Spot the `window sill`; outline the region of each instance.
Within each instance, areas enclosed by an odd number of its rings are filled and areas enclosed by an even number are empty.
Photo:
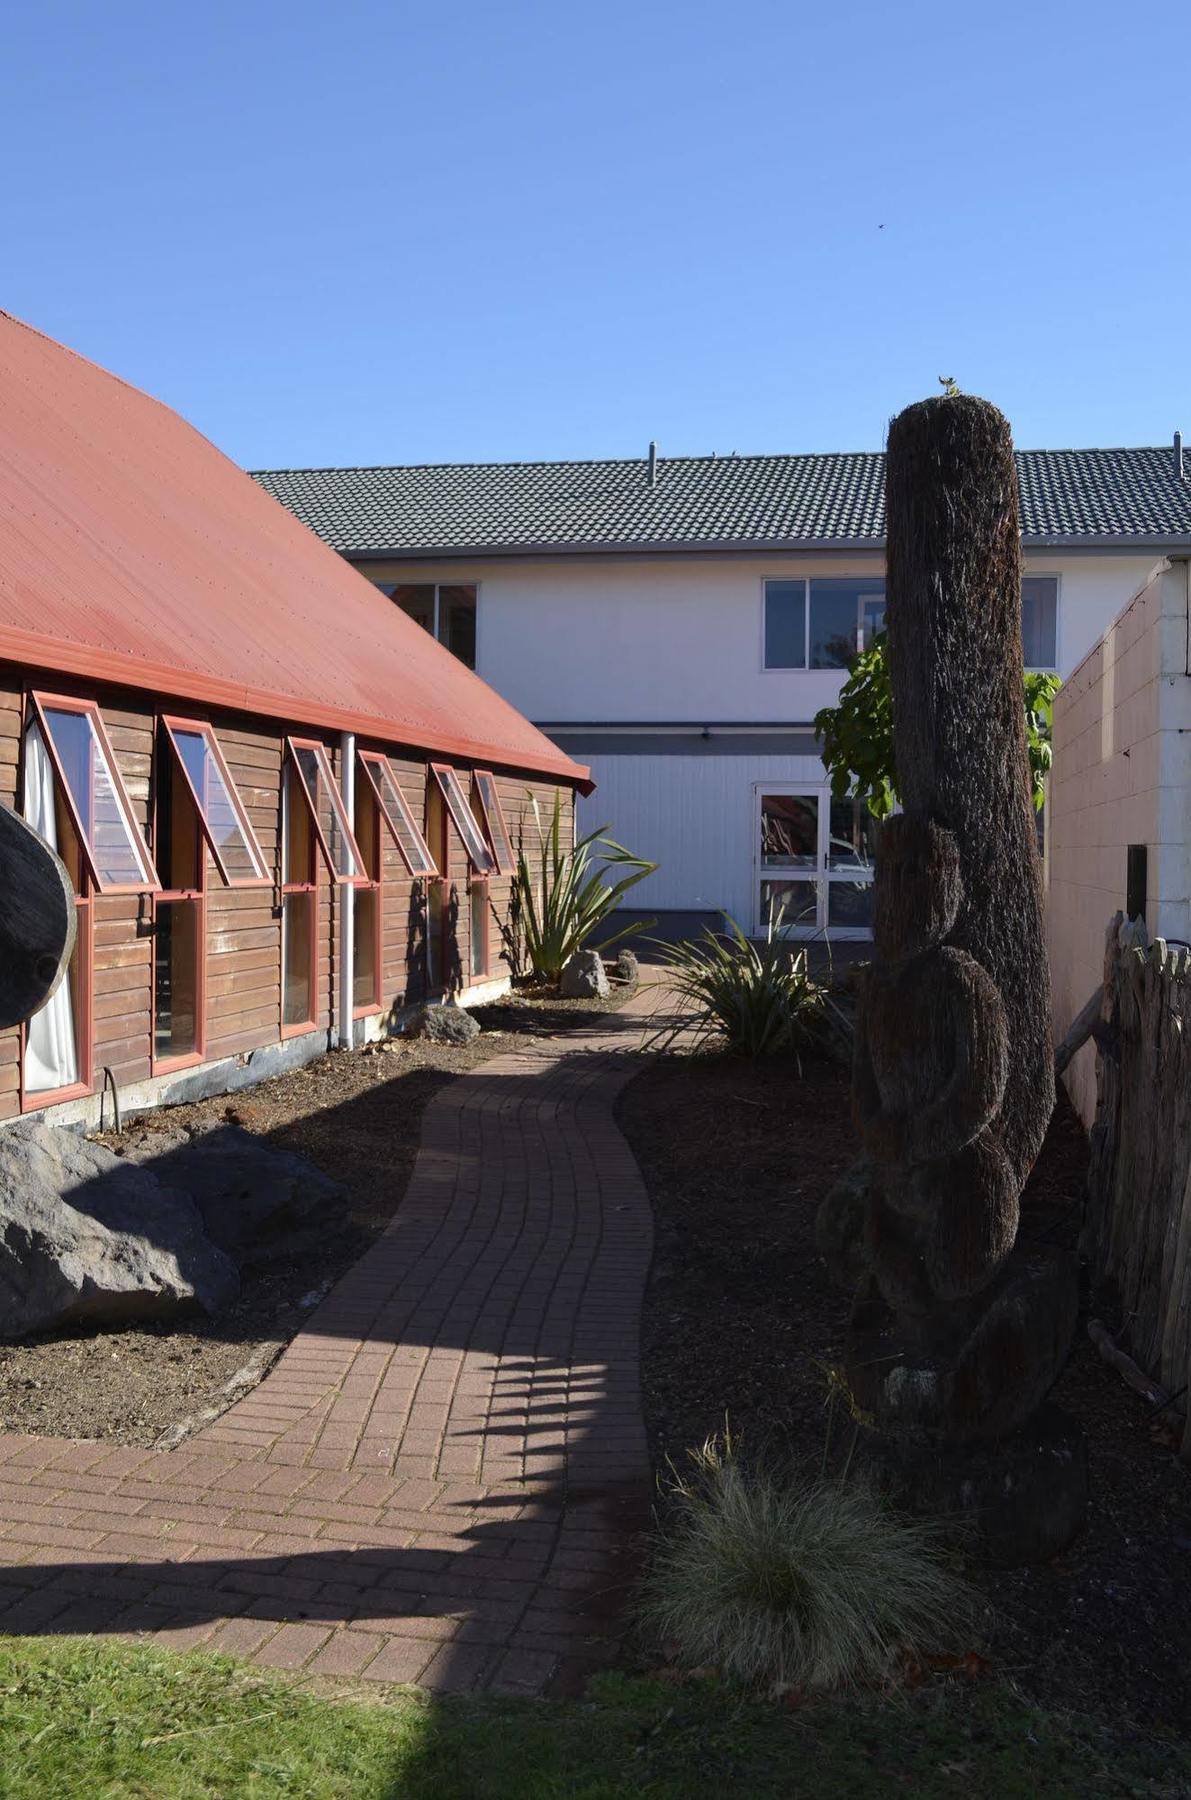
[[[280,1037],[282,1041],[305,1034],[322,1028],[315,1019],[308,1019],[307,1021],[291,1024],[282,1024],[280,1028]]]
[[[42,1109],[48,1106],[59,1104],[91,1096],[93,1089],[90,1084],[79,1082],[69,1086],[54,1090],[41,1091],[32,1097],[22,1094],[20,1110],[24,1114]]]
[[[183,1055],[151,1059],[151,1076],[168,1075],[199,1066],[207,1060],[205,1050],[197,1050]]]

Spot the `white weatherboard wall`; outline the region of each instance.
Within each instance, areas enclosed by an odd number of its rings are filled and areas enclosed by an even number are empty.
[[[757,784],[798,782],[813,791],[823,783],[823,768],[817,756],[707,756],[647,755],[592,757],[591,766],[597,792],[579,804],[579,830],[586,832],[612,821],[611,835],[618,836],[615,821],[632,820],[632,833],[626,847],[660,863],[658,871],[632,890],[625,903],[644,910],[727,911],[745,927],[752,928],[756,911],[754,884],[755,815],[754,789]]]
[[[1059,1039],[1102,978],[1105,932],[1111,916],[1125,905],[1127,846],[1147,846],[1147,927],[1152,935],[1188,941],[1191,936],[1191,680],[1188,674],[1189,563],[1163,564],[1122,611],[1068,679],[1055,702],[1054,761],[1048,804],[1049,857],[1048,928],[1056,1035]],[[1090,1125],[1095,1109],[1095,1051],[1087,1044],[1070,1065],[1065,1082],[1080,1115]]]

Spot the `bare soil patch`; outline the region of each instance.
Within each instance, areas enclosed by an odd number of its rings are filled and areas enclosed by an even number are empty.
[[[827,1428],[828,1369],[840,1361],[849,1299],[829,1282],[812,1236],[817,1205],[854,1155],[847,1075],[841,1070],[805,1068],[802,1080],[783,1059],[748,1065],[729,1057],[662,1056],[623,1091],[618,1118],[639,1160],[655,1211],[657,1239],[643,1326],[643,1378],[648,1427],[659,1476],[728,1421],[748,1453],[784,1456],[804,1471],[821,1467]],[[1191,1734],[1187,1697],[1191,1666],[1191,1474],[1148,1407],[1100,1360],[1081,1323],[1072,1357],[1054,1396],[1084,1426],[1089,1446],[1091,1505],[1087,1530],[1063,1558],[1047,1567],[1017,1571],[971,1569],[994,1611],[990,1660],[1035,1700]],[[1063,1100],[1024,1198],[1023,1229],[1073,1243],[1078,1237],[1087,1152],[1082,1126]],[[845,1444],[851,1427],[835,1420],[833,1438]]]
[[[297,1152],[349,1189],[350,1209],[319,1244],[293,1258],[279,1257],[265,1268],[244,1270],[240,1300],[213,1319],[195,1312],[184,1321],[112,1331],[81,1329],[0,1345],[0,1429],[31,1434],[102,1439],[146,1447],[171,1440],[211,1410],[222,1411],[256,1384],[301,1326],[319,1299],[381,1233],[401,1203],[417,1153],[426,1103],[449,1080],[530,1038],[574,1029],[622,1003],[628,990],[615,988],[607,1001],[571,1001],[523,990],[474,1012],[483,1034],[464,1047],[396,1038],[375,1049],[335,1052],[229,1099],[225,1096],[140,1115],[102,1140],[117,1153],[133,1136],[142,1140],[176,1125],[202,1129],[229,1120],[289,1151]]]

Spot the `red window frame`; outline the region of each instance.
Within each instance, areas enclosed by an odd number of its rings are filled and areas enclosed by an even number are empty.
[[[497,872],[502,875],[512,874],[516,867],[516,860],[495,777],[490,770],[478,768],[474,771],[475,788],[479,798],[489,844],[494,857]]]
[[[210,844],[202,809],[185,764],[174,741],[170,725],[179,721],[162,716],[159,721],[167,736],[187,793],[191,796],[197,818],[195,886],[190,888],[162,889],[152,897],[155,948],[160,904],[165,903],[190,903],[194,906],[197,942],[195,1016],[195,1049],[173,1055],[159,1056],[157,1050],[157,993],[155,949],[151,966],[150,1049],[151,1074],[155,1075],[172,1072],[195,1066],[205,1060],[207,1022],[207,873],[204,843]],[[157,769],[158,784],[165,778],[164,771]],[[155,849],[160,850],[160,844],[155,836]],[[162,742],[158,733],[157,746]]]
[[[373,994],[370,1002],[353,1003],[353,1018],[364,1018],[383,1010],[384,973],[383,968],[384,854],[382,831],[385,810],[363,753],[358,753],[357,766],[364,775],[363,784],[357,782],[356,795],[357,821],[361,797],[374,806],[376,815],[374,833],[374,864],[367,880],[355,886],[360,893],[371,892],[375,895],[372,930],[373,944]],[[345,903],[353,906],[353,938],[357,945],[360,939],[355,927],[355,892],[349,898],[345,897]]]
[[[152,893],[159,890],[161,885],[145,840],[137,825],[131,801],[96,702],[32,689],[29,696],[74,825],[91,880],[100,895]],[[75,797],[64,771],[54,737],[46,716],[46,708],[56,712],[67,712],[86,717],[89,721],[110,774],[117,805],[133,851],[142,868],[143,879],[135,882],[112,882],[101,879],[95,852],[79,812]]]
[[[378,752],[361,750],[358,755],[375,795],[379,814],[390,834],[411,877],[433,879],[440,872],[423,832],[418,826],[387,755]],[[403,839],[397,822],[390,812],[390,800],[421,861],[418,867],[411,857],[409,846]],[[387,797],[384,788],[385,778],[393,792]]]
[[[475,874],[486,878],[497,870],[496,860],[486,842],[477,819],[468,802],[456,769],[451,765],[431,763],[431,770],[446,803],[447,810],[454,822]]]
[[[266,887],[272,884],[264,856],[213,728],[208,722],[174,715],[162,715],[161,722],[196,807],[200,828],[225,885],[234,888]],[[258,873],[250,877],[232,875],[228,868],[207,816],[206,796],[197,792],[189,769],[176,740],[175,732],[179,730],[202,737],[213,758],[239,826],[248,855]]]
[[[325,744],[318,740],[287,736],[286,744],[309,810],[314,836],[333,882],[337,885],[360,885],[367,882],[363,860],[349,822],[343,800],[331,768]],[[325,783],[337,824],[355,871],[347,874],[337,868],[321,824],[316,796],[312,794],[298,752],[310,751],[316,759],[319,779]]]

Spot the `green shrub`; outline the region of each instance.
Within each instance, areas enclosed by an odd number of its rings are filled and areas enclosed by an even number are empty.
[[[711,1442],[694,1457],[694,1477],[677,1482],[675,1522],[664,1529],[643,1589],[643,1621],[660,1639],[673,1641],[685,1666],[714,1668],[725,1677],[757,1688],[818,1690],[877,1682],[895,1672],[902,1658],[971,1647],[968,1634],[976,1613],[970,1590],[950,1566],[935,1527],[900,1521],[863,1482],[827,1479],[785,1482],[765,1470],[745,1470],[727,1445]]]
[[[753,943],[730,915],[723,914],[727,931],[717,933],[707,926],[699,939],[675,944],[654,943],[659,959],[667,970],[670,989],[680,997],[683,1015],[667,1025],[653,1041],[663,1046],[690,1032],[698,1048],[719,1039],[725,1048],[753,1058],[781,1051],[841,1050],[847,1033],[842,1016],[830,1001],[825,989],[808,974],[806,948],[795,950],[780,937],[781,914],[771,923],[765,943]]]
[[[560,796],[556,791],[551,822],[543,826],[536,797],[531,797],[539,849],[533,861],[526,853],[523,840],[519,843],[511,912],[511,928],[517,935],[517,951],[539,979],[557,983],[568,960],[586,944],[617,906],[626,891],[655,871],[658,865],[635,856],[604,834],[604,826],[569,845],[563,841]],[[603,941],[599,948],[605,949],[642,928],[636,921]],[[604,869],[610,866],[630,871],[611,884],[604,879]]]

